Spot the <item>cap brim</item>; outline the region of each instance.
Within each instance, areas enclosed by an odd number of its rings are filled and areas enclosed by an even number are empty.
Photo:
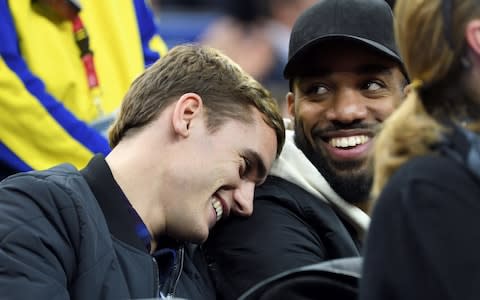
[[[333,34],[323,36],[311,41],[300,48],[289,60],[284,69],[283,74],[286,79],[291,79],[295,74],[294,70],[298,69],[298,64],[304,54],[316,48],[320,47],[324,43],[333,41],[338,40],[343,40],[348,41],[357,42],[377,52],[382,55],[389,57],[393,60],[398,63],[401,68],[403,68],[403,64],[399,56],[395,52],[388,48],[374,41],[350,35]]]

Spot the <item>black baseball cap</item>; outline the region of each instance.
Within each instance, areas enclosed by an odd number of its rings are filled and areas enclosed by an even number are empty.
[[[301,14],[294,24],[290,37],[288,61],[284,69],[284,77],[289,80],[296,74],[298,69],[302,67],[301,58],[315,48],[317,53],[322,43],[337,40],[352,41],[357,42],[388,57],[397,62],[406,76],[406,73],[395,42],[393,27],[393,14],[391,8],[385,0],[320,0]]]

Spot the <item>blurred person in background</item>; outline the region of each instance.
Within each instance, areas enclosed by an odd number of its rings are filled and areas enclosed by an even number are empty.
[[[296,20],[301,13],[316,2],[316,0],[267,0],[269,15],[267,34],[270,38],[276,53],[279,57],[282,67],[288,62],[288,49],[290,34],[293,26]],[[288,87],[288,80],[287,82],[287,89]]]
[[[200,42],[220,49],[243,67],[249,73],[264,84],[270,89],[282,108],[283,114],[287,115],[285,100],[285,95],[288,91],[288,81],[283,78],[282,70],[287,61],[288,51],[288,42],[292,26],[297,17],[308,7],[313,4],[315,0],[235,0],[233,1],[225,1],[221,7],[224,15],[211,24],[204,32]]]
[[[208,1],[192,1],[194,2],[155,0],[151,0],[153,11],[154,9],[157,30],[169,48],[182,44],[189,43],[197,43],[205,30],[213,22],[221,15],[220,10],[212,0]]]
[[[401,0],[396,3],[395,9],[396,21],[395,32],[398,46],[412,83],[408,88],[407,98],[400,107],[387,121],[377,141],[375,153],[375,174],[372,195],[377,200],[366,242],[363,276],[360,285],[360,300],[395,299],[480,299],[480,231],[480,101],[480,2],[475,0]]]
[[[373,170],[370,160],[373,154],[373,145],[381,125],[401,102],[406,79],[393,36],[393,12],[384,0],[323,0],[316,3],[301,14],[293,27],[290,40],[289,59],[284,70],[285,77],[290,80],[291,90],[287,95],[288,107],[294,130],[287,130],[287,140],[280,156],[275,162],[265,184],[255,189],[254,214],[249,218],[233,217],[213,231],[205,246],[220,298],[232,300],[263,279],[294,268],[333,259],[360,255],[363,236],[369,224],[369,217],[363,209],[368,206]],[[241,235],[243,240],[235,239]]]
[[[269,11],[269,18],[266,25],[266,33],[269,38],[275,53],[277,59],[276,63],[283,67],[288,61],[288,48],[291,30],[296,20],[301,13],[316,2],[316,0],[267,0]],[[288,93],[289,89],[288,80],[283,79],[283,73],[273,73],[263,82],[273,93],[280,105],[282,112],[285,117],[288,117],[288,106],[285,95]],[[279,72],[276,68],[274,72]]]
[[[220,17],[207,28],[200,39],[200,43],[222,50],[226,54],[239,64],[248,73],[258,80],[264,81],[271,75],[273,67],[278,67],[281,73],[281,65],[275,64],[277,58],[270,40],[265,31],[268,12],[267,2],[264,0],[233,0],[222,2],[221,9],[224,15]]]
[[[220,49],[236,61],[271,91],[281,106],[284,116],[288,115],[285,100],[285,95],[288,91],[288,81],[283,78],[282,67],[287,63],[289,35],[294,22],[300,13],[315,2],[315,0],[266,0],[252,1],[236,0],[230,1],[214,0],[180,1],[153,0],[158,22],[157,28],[168,45],[173,46],[181,43],[200,42]]]
[[[167,51],[165,45],[156,32],[151,11],[144,0],[119,1],[113,0],[5,0],[0,3],[0,179],[16,172],[47,168],[59,163],[68,162],[79,168],[84,166],[95,153],[109,154],[110,149],[104,133],[114,118],[123,96],[134,78]]]

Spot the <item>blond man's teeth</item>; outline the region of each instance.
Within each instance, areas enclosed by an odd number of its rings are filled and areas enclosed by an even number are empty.
[[[359,145],[364,144],[370,140],[369,136],[363,135],[357,135],[359,136],[354,136],[344,137],[334,138],[330,139],[329,144],[334,147],[340,148],[353,147]]]
[[[220,201],[214,197],[212,197],[212,205],[215,210],[216,214],[216,220],[219,221],[222,217],[223,213],[223,209],[222,205]]]

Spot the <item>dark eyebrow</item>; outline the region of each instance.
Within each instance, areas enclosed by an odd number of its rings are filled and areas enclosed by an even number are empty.
[[[265,166],[265,164],[260,155],[256,152],[252,150],[245,150],[244,154],[243,155],[250,163],[252,169],[248,172],[251,174],[247,174],[247,176],[252,175],[252,173],[256,173],[256,175],[257,179],[261,179],[263,181],[264,179],[267,175],[267,170]],[[259,184],[258,180],[257,180],[257,184]]]

